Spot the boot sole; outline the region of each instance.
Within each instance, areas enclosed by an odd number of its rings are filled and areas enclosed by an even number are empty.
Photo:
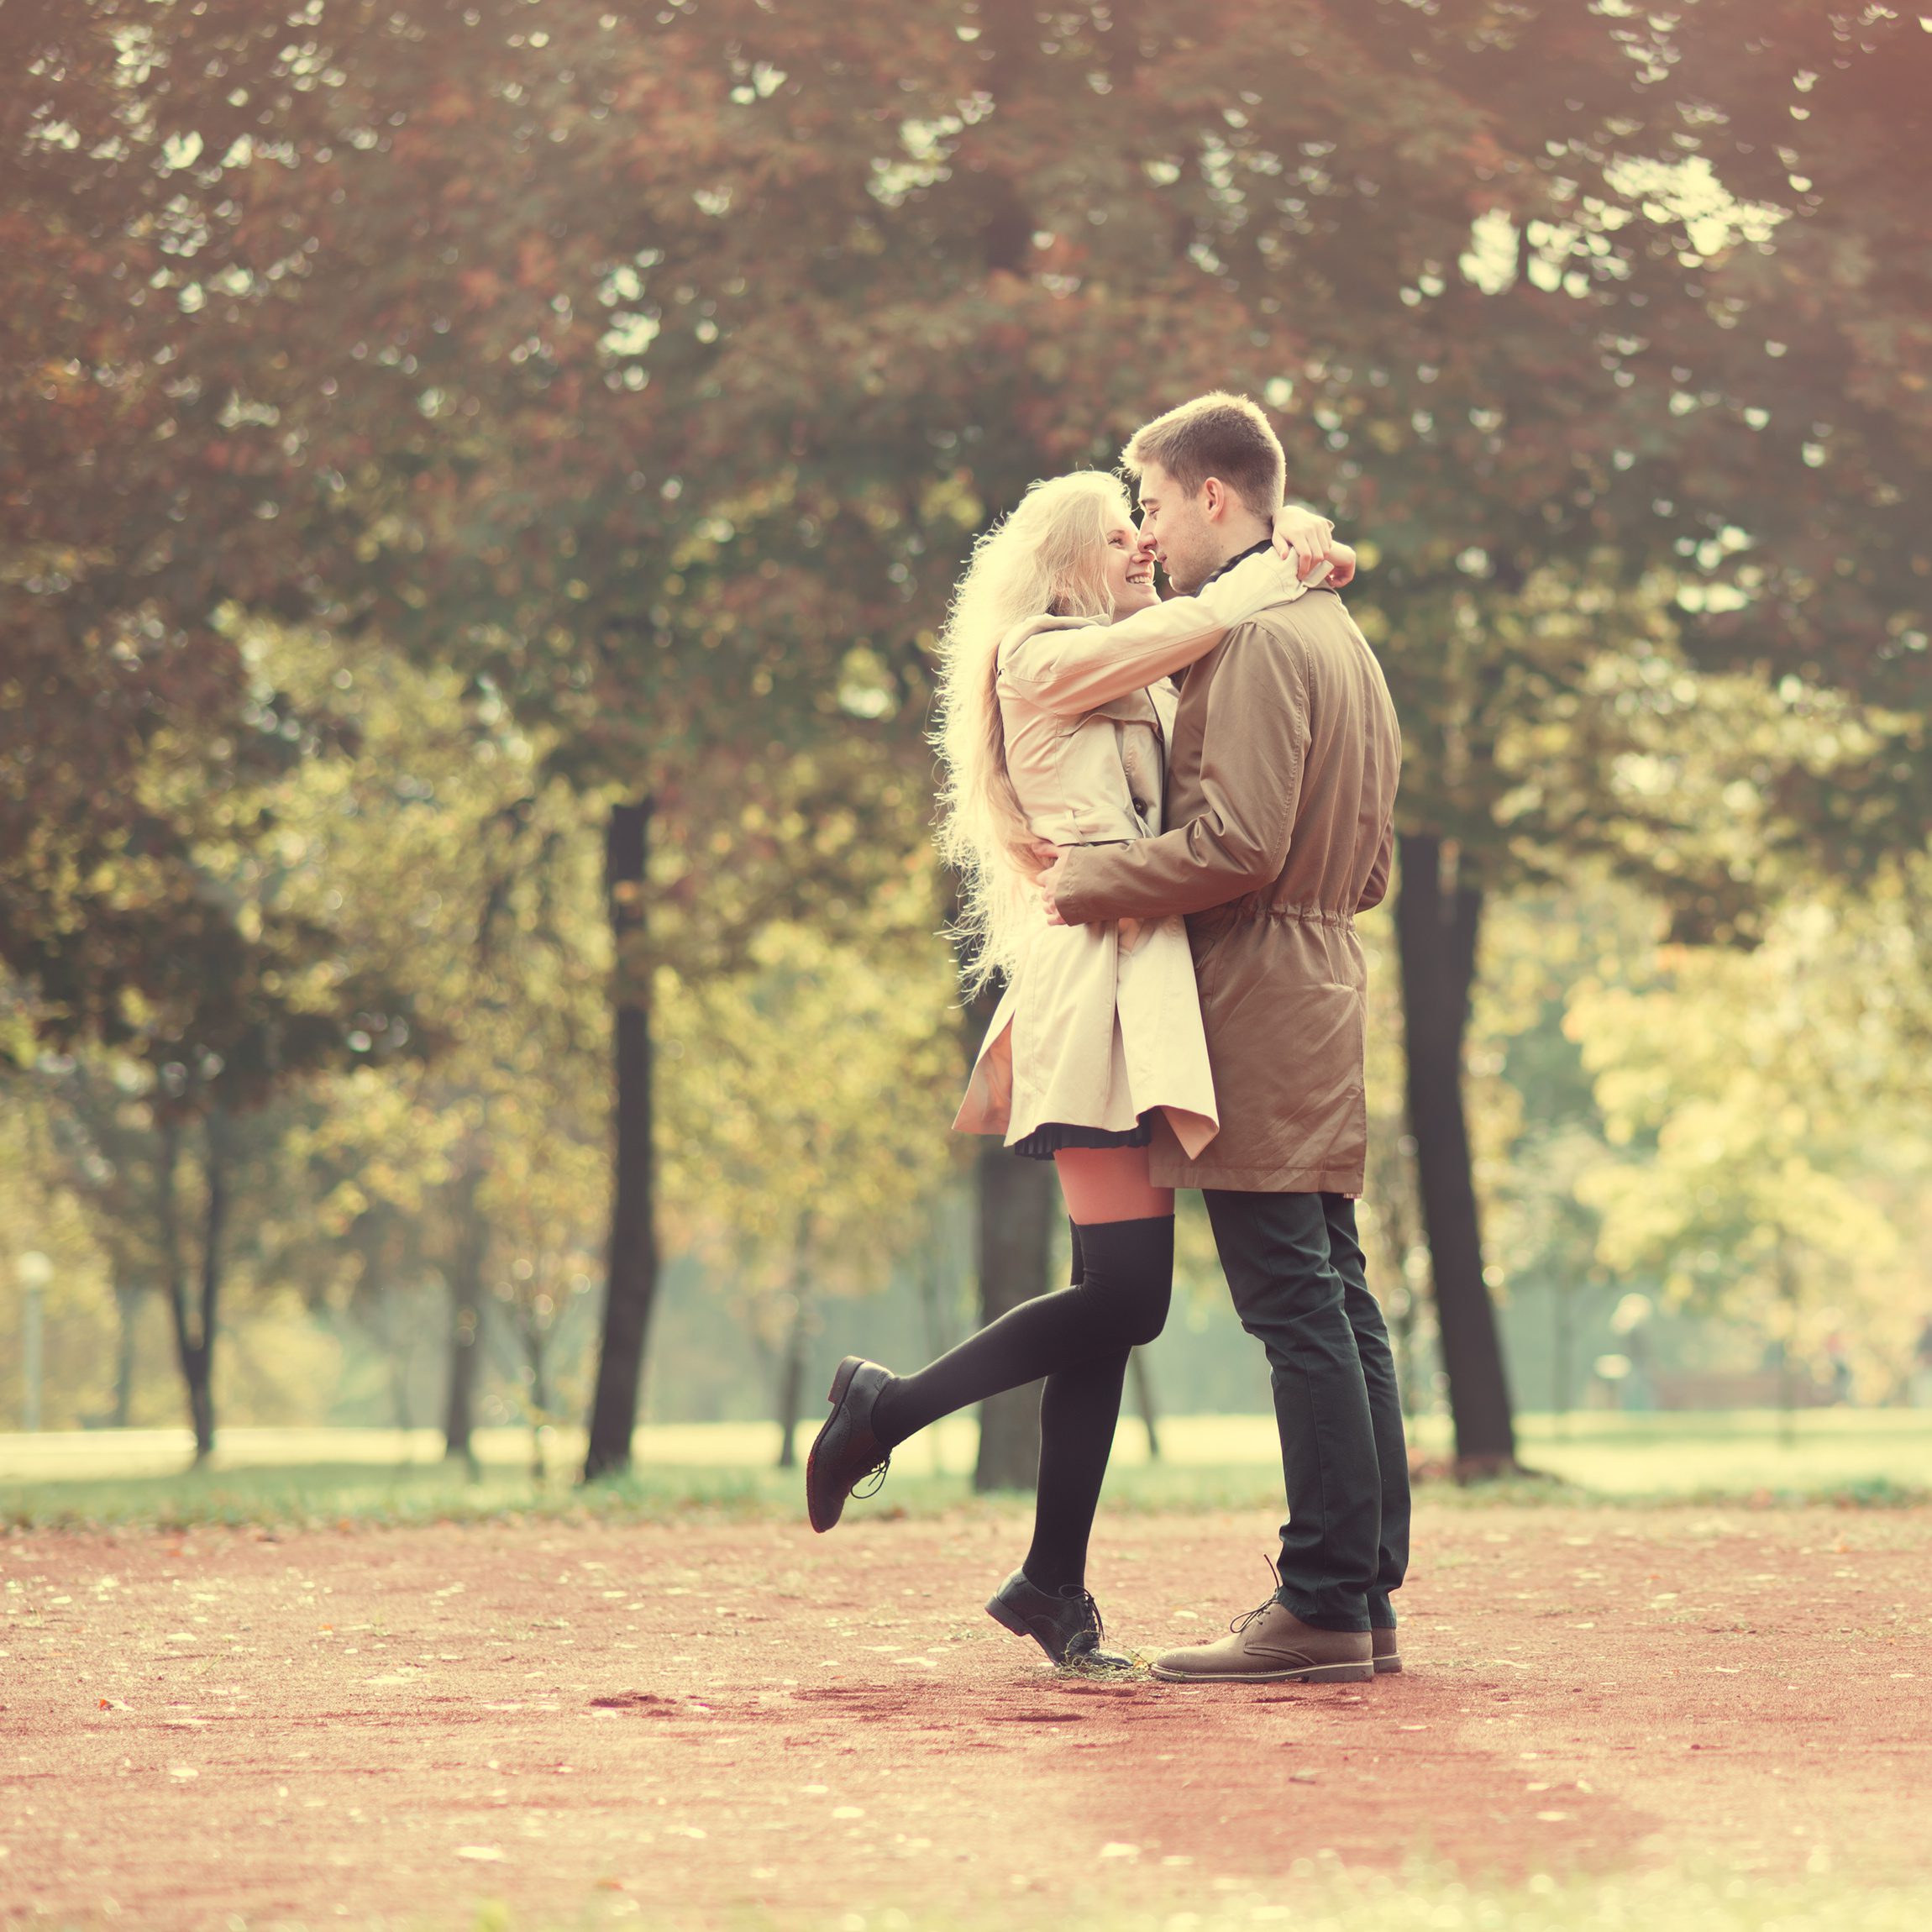
[[[1403,1674],[1403,1665],[1400,1657],[1397,1656],[1376,1658],[1373,1663],[1373,1673],[1377,1675],[1389,1674]]]
[[[823,1521],[818,1509],[816,1481],[818,1453],[827,1431],[838,1415],[859,1362],[857,1357],[839,1364],[827,1397],[832,1411],[816,1437],[807,1457],[806,1479],[808,1517],[814,1531],[822,1534],[837,1525],[842,1515],[845,1496],[830,1499]]]
[[[1294,1682],[1310,1683],[1359,1683],[1371,1681],[1376,1673],[1373,1662],[1311,1666],[1262,1672],[1200,1674],[1165,1670],[1158,1663],[1151,1668],[1153,1677],[1163,1683],[1202,1685]]]

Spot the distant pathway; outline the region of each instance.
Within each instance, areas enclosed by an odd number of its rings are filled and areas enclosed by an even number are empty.
[[[1932,1772],[1932,1512],[1545,1510],[1444,1504],[1423,1509],[1403,1641],[1410,1674],[1353,1689],[1264,1687],[1219,1693],[1059,1682],[978,1609],[1024,1543],[1017,1520],[869,1521],[821,1541],[790,1525],[580,1529],[557,1524],[342,1532],[1,1536],[0,1921],[195,1927],[350,1919],[466,1924],[481,1899],[506,1900],[520,1928],[634,1915],[695,1924],[736,1903],[813,1924],[890,1905],[1048,1922],[1066,1904],[1281,1888],[1305,1859],[1385,1866],[1425,1850],[1477,1877],[1705,1860],[1777,1875],[1835,1867],[1875,1881],[1932,1872],[1922,1803]],[[1111,1635],[1142,1649],[1206,1637],[1264,1593],[1265,1520],[1113,1516],[1099,1537],[1095,1574]]]

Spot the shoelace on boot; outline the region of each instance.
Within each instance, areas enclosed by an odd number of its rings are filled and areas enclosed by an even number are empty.
[[[890,1468],[891,1457],[889,1451],[884,1458],[860,1478],[849,1492],[853,1499],[866,1499],[877,1495]]]
[[[1085,1611],[1088,1626],[1068,1641],[1065,1654],[1068,1658],[1098,1649],[1105,1636],[1104,1624],[1095,1598],[1084,1588],[1063,1586],[1058,1593],[1063,1602],[1079,1604]]]
[[[1231,1633],[1239,1635],[1275,1605],[1278,1599],[1278,1593],[1280,1585],[1279,1569],[1273,1560],[1263,1557],[1264,1565],[1268,1568],[1275,1587],[1267,1599],[1259,1606],[1231,1620],[1228,1627]]]

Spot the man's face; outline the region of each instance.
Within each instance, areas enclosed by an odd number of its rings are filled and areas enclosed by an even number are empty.
[[[1221,540],[1207,515],[1206,487],[1189,496],[1159,465],[1148,464],[1138,480],[1141,545],[1160,563],[1173,588],[1183,595],[1194,593],[1223,560]]]

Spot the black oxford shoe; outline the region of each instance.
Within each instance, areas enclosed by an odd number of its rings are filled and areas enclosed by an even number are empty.
[[[825,1533],[838,1523],[846,1499],[869,1477],[883,1478],[890,1462],[890,1452],[879,1442],[871,1428],[872,1410],[879,1393],[894,1378],[882,1365],[851,1355],[839,1362],[827,1397],[832,1410],[814,1441],[806,1462],[806,1483],[809,1519],[815,1531]]]
[[[1132,1668],[1131,1658],[1100,1648],[1104,1630],[1095,1599],[1084,1589],[1068,1587],[1052,1593],[1032,1585],[1021,1570],[1015,1570],[986,1604],[988,1614],[1013,1634],[1034,1639],[1054,1664],[1127,1671]]]

